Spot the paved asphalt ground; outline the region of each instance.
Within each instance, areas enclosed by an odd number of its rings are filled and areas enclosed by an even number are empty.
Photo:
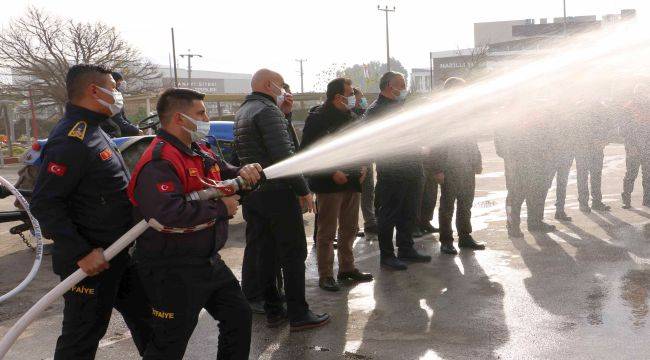
[[[432,263],[412,265],[406,272],[391,272],[378,268],[378,245],[359,238],[354,246],[358,268],[375,273],[375,282],[346,288],[338,293],[325,293],[318,288],[314,252],[311,246],[307,266],[307,296],[313,310],[330,312],[333,320],[326,328],[291,335],[287,328],[268,330],[261,315],[254,316],[251,359],[628,359],[649,358],[650,234],[650,209],[641,207],[639,180],[634,198],[634,209],[624,211],[620,206],[621,183],[624,172],[624,151],[621,145],[613,144],[606,148],[603,193],[613,212],[584,215],[578,211],[574,171],[570,179],[567,212],[574,217],[574,223],[555,223],[560,231],[546,235],[525,233],[524,239],[508,239],[505,229],[503,162],[494,153],[492,143],[483,143],[485,173],[479,177],[473,220],[476,239],[488,242],[488,250],[481,252],[464,252],[455,257],[439,254],[437,239],[431,236],[417,240],[417,248],[433,255]],[[22,335],[6,359],[45,359],[50,357],[60,329],[62,303],[58,301]],[[8,234],[6,225],[0,223],[0,292],[4,293],[20,281],[30,268],[33,256],[16,237]],[[47,256],[36,280],[23,293],[0,306],[0,335],[4,334],[23,312],[59,280],[51,273],[51,261]],[[119,314],[115,313],[109,330],[99,348],[97,359],[138,359],[137,353]],[[194,331],[185,359],[212,359],[216,357],[218,332],[216,322],[205,313]],[[240,272],[244,244],[242,219],[232,221],[231,238],[222,255],[238,276]],[[554,189],[547,200],[547,219],[553,218]],[[0,174],[15,178],[16,168],[4,168]],[[306,216],[307,233],[311,234],[314,218]],[[0,209],[11,209],[11,200],[2,200]]]

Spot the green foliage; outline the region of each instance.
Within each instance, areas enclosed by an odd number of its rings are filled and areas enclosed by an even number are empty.
[[[360,88],[364,93],[368,92],[373,93],[379,92],[379,81],[381,77],[387,70],[386,63],[382,63],[378,61],[372,61],[365,65],[367,68],[367,73],[364,71],[364,64],[356,64],[350,67],[340,64],[333,64],[327,69],[321,72],[318,76],[317,86],[321,91],[325,91],[328,82],[337,77],[343,77],[350,78],[355,86]],[[408,72],[398,59],[391,58],[391,70],[403,73],[408,83]]]

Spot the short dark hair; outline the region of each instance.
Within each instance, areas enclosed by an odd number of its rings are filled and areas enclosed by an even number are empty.
[[[194,100],[204,100],[205,94],[199,92],[188,88],[168,88],[161,93],[157,102],[156,108],[158,116],[162,124],[166,124],[170,120],[170,116],[177,110],[180,108],[185,109],[191,105]]]
[[[100,82],[102,75],[111,74],[111,70],[102,65],[86,64],[77,64],[70,67],[66,76],[66,83],[67,95],[69,100],[77,100],[85,88],[90,84]]]
[[[350,85],[351,87],[352,82],[350,79],[341,77],[333,80],[329,82],[327,86],[326,97],[328,103],[331,103],[334,99],[336,95],[344,95],[345,91],[345,85]]]
[[[380,85],[379,83],[380,91],[382,91],[389,85],[390,81],[397,77],[397,76],[401,76],[403,77],[404,75],[398,72],[391,71],[387,71],[389,72],[384,73],[380,79]]]
[[[449,77],[449,78],[445,80],[443,87],[445,89],[450,89],[464,86],[466,84],[465,80],[459,77]]]
[[[112,72],[111,74],[113,78],[116,82],[120,80],[123,80],[123,76],[120,72],[114,71],[116,72]]]

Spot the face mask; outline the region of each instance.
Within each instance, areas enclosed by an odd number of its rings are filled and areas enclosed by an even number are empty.
[[[106,89],[102,87],[96,86],[99,90],[109,95],[113,98],[113,104],[109,103],[101,99],[96,99],[97,102],[105,107],[110,110],[112,116],[116,115],[116,114],[120,113],[123,107],[123,97],[121,93],[116,90],[112,91]]]
[[[284,102],[286,94],[286,92],[285,90],[274,83],[272,83],[274,86],[280,90],[280,95],[277,95],[276,98],[276,104],[279,106]]]
[[[190,133],[192,142],[197,142],[195,141],[201,140],[205,138],[209,135],[210,127],[210,123],[203,121],[198,121],[182,113],[181,112],[181,116],[193,123],[196,127],[196,130],[191,130],[185,127],[183,127],[186,131]]]
[[[360,105],[361,109],[367,109],[368,105],[367,99],[365,97],[360,99]]]
[[[350,110],[354,108],[356,104],[356,97],[353,95],[346,97],[347,101],[346,106],[348,110]]]
[[[397,96],[396,95],[396,100],[400,101],[404,101],[406,97],[407,93],[405,89],[403,90],[395,90],[399,92]]]

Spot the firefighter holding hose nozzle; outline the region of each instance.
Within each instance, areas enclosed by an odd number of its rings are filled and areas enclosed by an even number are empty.
[[[157,106],[162,128],[135,167],[128,190],[136,218],[143,218],[153,224],[137,241],[135,256],[138,262],[138,272],[150,302],[153,319],[153,335],[146,348],[144,359],[181,359],[203,307],[219,324],[218,359],[248,359],[251,336],[251,310],[234,275],[217,253],[224,245],[227,237],[228,219],[237,212],[239,196],[233,193],[238,188],[245,188],[260,181],[262,168],[258,163],[237,168],[220,159],[201,141],[209,133],[209,122],[202,94],[191,89],[171,88],[160,94]],[[238,179],[227,183],[224,188],[223,179]]]

